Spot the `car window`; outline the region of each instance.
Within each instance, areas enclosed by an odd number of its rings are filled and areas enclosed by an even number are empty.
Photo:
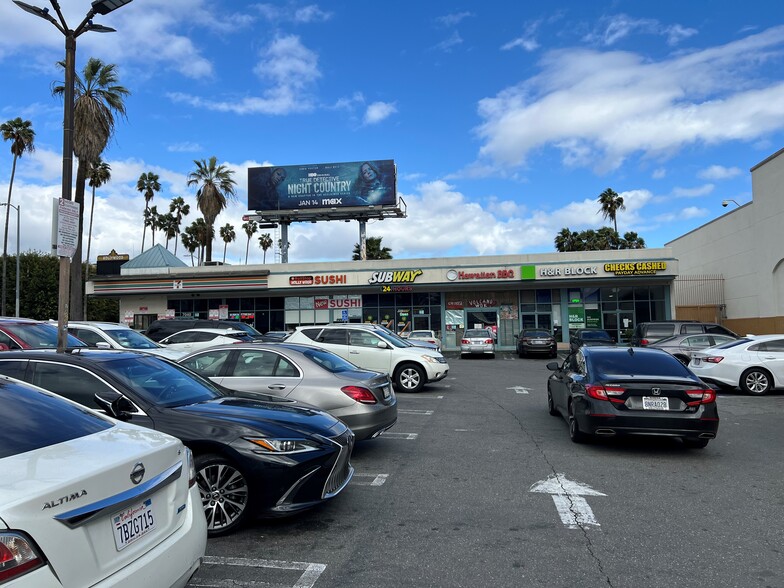
[[[778,352],[784,352],[784,340],[776,339],[778,340],[771,340],[760,343],[749,347],[749,351],[755,351]]]
[[[735,335],[733,332],[720,325],[706,325],[706,332],[709,333],[719,334],[734,337]]]
[[[28,362],[27,360],[5,360],[0,362],[0,374],[15,378],[20,380],[24,380],[24,378]]]
[[[611,340],[609,334],[603,331],[583,331],[581,335],[583,340]]]
[[[706,335],[693,335],[695,336],[686,337],[683,341],[682,345],[693,348],[703,348],[711,346],[712,342],[710,337]]]
[[[74,328],[69,328],[68,331],[72,334],[91,347],[96,347],[97,343],[105,341],[101,336],[93,332],[86,329],[76,327]]]
[[[491,338],[490,334],[487,330],[481,329],[470,329],[465,331],[465,338]]]
[[[712,346],[714,346],[733,341],[737,338],[732,336],[720,335],[711,335],[710,337],[712,341]]]
[[[220,334],[215,333],[201,332],[194,332],[188,342],[207,342],[212,341],[220,337]]]
[[[675,330],[675,326],[670,323],[666,324],[649,324],[645,336],[648,337],[654,337],[661,338],[674,335]]]
[[[217,376],[228,358],[231,351],[225,350],[209,350],[184,360],[180,364],[206,377],[210,377]]]
[[[686,366],[672,355],[661,352],[644,354],[624,352],[620,353],[596,353],[591,355],[589,361],[596,378],[601,379],[614,376],[624,376],[629,374],[651,376],[668,376],[693,377]]]
[[[176,333],[166,338],[165,344],[175,344],[193,342],[195,338],[196,333],[192,332],[179,332],[181,333]]]
[[[321,328],[306,328],[298,331],[310,339],[315,341],[323,329]]]
[[[681,333],[685,334],[694,333],[704,333],[705,329],[704,325],[700,324],[682,324],[681,327]]]
[[[305,357],[329,371],[335,373],[350,371],[354,371],[358,368],[341,357],[331,352],[321,349],[307,349],[302,353]]]
[[[94,394],[105,395],[116,395],[117,391],[93,374],[78,366],[52,363],[41,361],[32,362],[34,369],[31,379],[31,383],[83,405],[92,408],[97,408],[94,398]]]
[[[319,339],[319,342],[342,345],[348,345],[347,330],[343,329],[325,329]]]
[[[0,386],[0,414],[13,416],[13,418],[4,418],[0,431],[0,458],[16,455],[57,444],[96,433],[114,426],[112,422],[88,411],[25,385],[14,384]]]
[[[274,375],[275,367],[278,355],[274,353],[262,350],[241,350],[239,354],[231,376],[238,377],[271,377]]]
[[[722,344],[716,346],[716,349],[728,349],[739,345],[748,343],[754,340],[753,339],[745,338],[738,338],[740,339],[735,339]]]
[[[154,349],[160,347],[147,337],[132,329],[127,329],[121,328],[119,329],[107,329],[104,333],[109,337],[118,343],[121,347],[129,349]]]
[[[523,337],[527,337],[548,338],[551,336],[549,332],[542,330],[527,330],[523,332]]]
[[[365,347],[377,347],[380,340],[380,338],[374,334],[370,332],[362,330],[349,330],[349,344],[351,345]]]
[[[23,324],[19,323],[10,323],[3,327],[32,348],[57,348],[58,342],[57,326],[46,323]],[[67,336],[67,347],[87,347],[84,343],[69,333]]]
[[[0,330],[0,343],[6,344],[10,350],[15,350],[22,349],[22,347],[8,335]]]

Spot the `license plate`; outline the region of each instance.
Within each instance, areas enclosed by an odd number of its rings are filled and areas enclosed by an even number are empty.
[[[390,398],[391,394],[391,386],[384,386],[383,389],[383,398],[386,399]]]
[[[541,345],[545,343],[545,341],[541,340],[534,340],[533,339],[532,344],[539,345]]]
[[[692,361],[694,365],[699,365],[701,361],[700,358],[692,358]]]
[[[113,516],[112,521],[114,529],[114,537],[117,550],[120,551],[155,529],[155,518],[153,511],[151,497],[143,502],[135,505]]]
[[[643,397],[643,409],[648,410],[669,410],[669,402],[667,397]]]

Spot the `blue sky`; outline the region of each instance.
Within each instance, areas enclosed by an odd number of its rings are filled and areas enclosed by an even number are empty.
[[[132,93],[104,158],[112,166],[112,181],[97,191],[91,254],[140,253],[144,199],[134,187],[141,172],[157,172],[163,185],[152,204],[165,211],[174,196],[183,196],[193,207],[186,224],[196,219],[195,190],[185,185],[196,159],[216,158],[235,171],[238,198],[216,219],[216,227],[234,224],[238,239],[228,247],[226,262],[244,263],[246,241],[241,218],[247,211],[247,167],[394,158],[398,171],[398,194],[406,203],[408,218],[370,222],[367,235],[381,237],[396,258],[553,252],[553,237],[565,226],[577,231],[606,225],[595,198],[608,187],[623,195],[627,210],[618,213],[618,232],[635,231],[655,248],[727,212],[721,200],[751,200],[750,168],[784,146],[784,9],[776,3],[711,1],[409,2],[258,3],[221,0],[136,0],[95,22],[118,29],[112,34],[85,33],[77,40],[77,70],[92,56],[117,65],[120,80]],[[64,36],[47,22],[21,10],[9,0],[0,0],[0,119],[29,118],[36,132],[36,151],[19,160],[11,202],[22,204],[21,250],[49,251],[52,198],[59,196],[62,159],[62,101],[51,96],[50,84],[63,78],[54,64],[64,56]],[[359,233],[357,222],[294,223],[289,231],[289,262],[348,260]],[[12,161],[9,142],[0,144],[0,200],[6,201]],[[61,0],[68,24],[74,28],[89,10],[88,0]],[[254,236],[248,262],[261,264],[262,254]],[[223,241],[215,238],[213,259],[223,259]],[[15,219],[12,213],[9,252],[15,250]],[[46,0],[29,0],[30,5],[49,6]]]

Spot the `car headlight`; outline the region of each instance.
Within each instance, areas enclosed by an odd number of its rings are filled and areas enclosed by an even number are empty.
[[[428,355],[422,355],[421,358],[427,362],[430,363],[440,363],[439,359],[436,357]]]
[[[245,440],[253,444],[255,451],[272,454],[291,454],[312,451],[320,449],[320,445],[312,441],[293,439],[247,438],[246,436]]]

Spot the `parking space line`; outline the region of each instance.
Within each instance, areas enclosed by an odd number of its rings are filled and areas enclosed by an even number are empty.
[[[352,482],[353,485],[366,486],[380,486],[384,484],[388,478],[389,474],[379,474],[359,473],[355,473]],[[357,480],[357,478],[373,478],[369,481],[361,480]]]
[[[424,400],[443,399],[444,397],[443,395],[431,396],[427,396],[418,395],[414,396],[405,396],[405,400],[413,399]],[[400,398],[400,396],[397,397]]]
[[[385,432],[378,438],[389,438],[396,439],[413,440],[418,437],[418,433],[411,433],[389,432]]]
[[[228,557],[204,556],[202,562],[207,565],[232,566],[251,568],[269,568],[283,570],[303,571],[292,588],[311,588],[326,568],[326,564],[303,562],[289,562],[285,561]],[[222,588],[222,586],[240,588],[251,588],[269,586],[268,582],[262,581],[258,582],[254,581],[247,582],[225,579],[217,583],[207,580],[203,580],[209,583],[201,583],[197,575],[188,585],[192,587],[207,588]]]
[[[433,410],[429,410],[407,409],[398,409],[398,414],[410,414],[428,416],[432,415],[434,412]]]

